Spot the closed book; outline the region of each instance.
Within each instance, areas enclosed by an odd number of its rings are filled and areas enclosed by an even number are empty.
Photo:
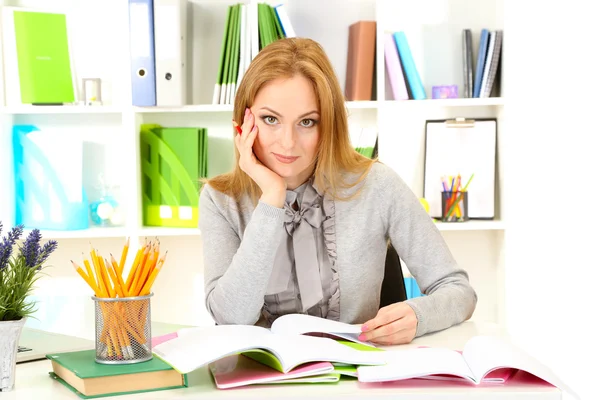
[[[483,93],[481,97],[487,98],[491,96],[494,85],[498,83],[497,75],[499,70],[499,66],[500,60],[502,43],[503,31],[498,29],[495,33],[495,39],[493,47],[488,51],[492,51],[489,73],[485,82],[483,89]]]
[[[6,85],[8,102],[15,104],[56,104],[73,103],[75,98],[66,15],[61,13],[39,12],[27,9],[6,7],[3,11],[3,28],[5,49],[6,74],[8,78]]]
[[[349,26],[348,50],[345,85],[345,94],[346,100],[351,101],[372,100],[375,57],[376,29],[376,21],[359,21]]]
[[[463,52],[463,68],[464,90],[464,98],[473,98],[473,62],[472,39],[472,31],[469,29],[464,29],[462,32],[463,42],[462,40]]]
[[[188,386],[187,376],[178,372],[160,359],[155,357],[149,361],[133,364],[114,365],[100,364],[95,361],[95,350],[88,350],[72,352],[48,354],[47,358],[51,360],[52,368],[50,376],[67,387],[81,398],[92,398],[180,388]]]

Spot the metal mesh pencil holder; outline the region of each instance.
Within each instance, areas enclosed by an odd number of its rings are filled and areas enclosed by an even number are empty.
[[[152,359],[151,333],[151,304],[150,299],[153,295],[152,293],[148,295],[135,297],[111,298],[92,297],[95,303],[95,340],[96,362],[104,364],[130,364],[142,362]]]

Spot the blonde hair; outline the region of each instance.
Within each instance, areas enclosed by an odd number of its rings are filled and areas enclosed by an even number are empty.
[[[299,74],[311,81],[317,98],[320,120],[320,133],[315,170],[315,182],[320,191],[330,194],[334,199],[345,199],[340,194],[340,190],[351,188],[363,181],[375,161],[359,154],[352,146],[349,138],[347,116],[344,97],[333,68],[322,47],[315,41],[305,38],[287,38],[275,41],[261,50],[251,63],[237,90],[234,106],[234,120],[241,125],[243,120],[245,109],[252,106],[259,91],[265,84],[276,79],[292,77]],[[262,194],[258,186],[239,166],[239,151],[235,148],[236,165],[231,172],[217,176],[206,181],[212,187],[239,200],[243,195],[249,195],[255,205]],[[344,182],[343,173],[359,175],[350,182]],[[355,197],[357,191],[346,198]]]

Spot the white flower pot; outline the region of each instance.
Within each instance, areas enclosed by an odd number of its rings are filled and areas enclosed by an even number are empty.
[[[16,364],[16,360],[19,340],[26,318],[22,318],[21,320],[15,321],[0,321],[0,392],[7,392],[12,390],[15,384]]]

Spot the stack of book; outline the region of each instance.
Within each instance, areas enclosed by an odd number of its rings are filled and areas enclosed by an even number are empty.
[[[237,88],[252,59],[267,45],[279,39],[287,37],[294,37],[295,33],[291,24],[284,5],[273,6],[253,0],[246,4],[236,4],[228,7],[224,33],[222,42],[218,73],[213,94],[213,104],[233,104]]]
[[[495,79],[499,75],[503,31],[499,30],[491,31],[487,29],[482,29],[480,35],[480,39],[475,72],[473,69],[472,33],[470,29],[464,29],[462,34],[463,42],[463,68],[465,97],[470,98],[486,98],[493,97],[495,88],[499,93],[499,79]]]

